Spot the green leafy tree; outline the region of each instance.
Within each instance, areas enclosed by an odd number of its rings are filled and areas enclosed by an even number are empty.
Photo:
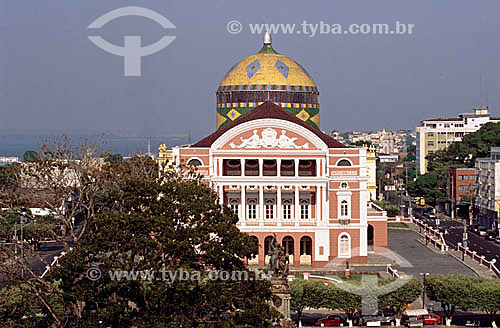
[[[346,314],[350,327],[352,326],[355,313],[359,311],[361,307],[361,296],[357,295],[346,290],[340,288],[334,284],[327,285],[324,295],[324,307],[333,310],[342,310]]]
[[[100,321],[104,326],[128,327],[134,322],[139,322],[141,327],[180,327],[203,326],[209,323],[215,326],[228,326],[244,325],[268,328],[277,317],[268,304],[271,297],[270,281],[258,279],[255,273],[247,270],[244,260],[257,254],[257,246],[247,234],[240,232],[236,225],[238,218],[229,208],[219,204],[216,193],[201,182],[201,177],[172,172],[158,180],[158,170],[155,162],[143,158],[116,164],[113,183],[103,190],[100,202],[103,208],[91,223],[79,249],[70,253],[60,261],[60,266],[49,276],[49,280],[62,281],[61,288],[65,299],[65,308],[70,309],[76,326],[97,326]],[[86,277],[87,271],[98,267],[102,275],[99,280],[91,280]],[[214,272],[228,272],[233,278],[226,280]]]
[[[495,328],[497,327],[496,322],[496,316],[499,311],[500,313],[500,280],[496,279],[483,279],[485,280],[476,286],[479,290],[479,300],[478,298],[479,307],[482,311],[486,312],[490,320],[492,327]]]
[[[427,203],[432,204],[436,204],[440,200],[444,199],[444,180],[441,179],[441,177],[433,173],[429,172],[425,174],[420,176],[419,176],[415,182],[409,182],[408,187],[409,193],[413,196],[424,197]]]
[[[29,285],[21,284],[7,286],[0,290],[0,322],[4,328],[25,327],[45,327],[49,326],[51,316],[43,302],[49,303],[59,314],[63,314],[62,301],[58,295],[54,295],[50,297],[42,299],[38,297],[33,289]],[[55,289],[58,283],[54,283]]]
[[[396,326],[399,326],[401,321],[402,315],[409,305],[412,303],[420,296],[422,289],[421,285],[418,279],[412,278],[405,284],[401,287],[397,289],[379,297],[379,303],[381,306],[390,308],[394,311],[396,318]],[[378,282],[381,284],[387,284],[392,282],[396,280],[396,278],[392,278],[388,279],[383,279]]]
[[[324,298],[323,295],[325,288],[326,290],[325,284],[319,281],[309,280],[296,279],[289,283],[291,290],[291,302],[290,306],[292,311],[296,311],[298,316],[299,326],[300,328],[302,325],[301,321],[303,310],[307,307],[314,308],[318,308],[322,307]]]
[[[451,326],[451,321],[456,309],[466,310],[479,307],[479,293],[477,288],[477,284],[481,283],[481,278],[474,277],[466,275],[431,275],[426,278],[426,291],[429,299],[440,303],[445,313],[447,326]]]

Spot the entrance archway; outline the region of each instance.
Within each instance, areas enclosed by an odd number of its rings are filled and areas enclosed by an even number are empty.
[[[300,264],[303,265],[311,265],[312,263],[312,241],[311,237],[307,236],[303,236],[300,240]]]
[[[294,241],[293,237],[289,236],[285,236],[282,241],[282,245],[285,251],[285,254],[289,255],[289,263],[292,264],[293,264],[294,258]]]
[[[368,227],[368,233],[367,231],[368,239],[368,251],[373,251],[374,249],[374,230],[373,226],[369,224]]]

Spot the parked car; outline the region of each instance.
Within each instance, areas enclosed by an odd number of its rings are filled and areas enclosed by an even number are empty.
[[[490,241],[494,241],[497,236],[498,236],[496,232],[494,231],[488,231],[488,232],[485,237],[485,239]]]
[[[347,322],[342,316],[338,315],[328,315],[327,317],[317,320],[316,325],[321,326],[322,324],[326,327],[340,326],[342,324],[344,327],[347,323]]]
[[[469,225],[467,228],[467,229],[469,232],[478,233],[478,225],[476,224],[471,224],[473,225]]]
[[[487,235],[487,228],[484,226],[478,226],[478,232],[480,236],[484,236]]]
[[[436,219],[436,214],[432,211],[427,211],[429,212],[425,212],[424,215],[426,217],[430,219]]]
[[[496,237],[494,241],[496,244],[500,244],[500,237]]]
[[[362,316],[361,321],[363,325],[368,326],[373,326],[390,325],[393,323],[395,323],[395,319],[394,315],[387,313],[382,310],[379,310],[379,311],[375,313],[370,315],[366,315]]]
[[[412,322],[416,324],[420,321],[425,325],[434,325],[441,324],[441,317],[433,313],[429,313],[427,310],[423,309],[413,309],[411,310],[406,310],[403,314],[403,321],[406,325],[408,322]]]
[[[424,325],[437,325],[441,324],[441,317],[433,313],[427,313],[429,314],[422,315],[422,318]]]

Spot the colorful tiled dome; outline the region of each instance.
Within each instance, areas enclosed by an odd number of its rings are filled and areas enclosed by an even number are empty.
[[[310,75],[302,66],[286,56],[279,54],[272,48],[270,34],[266,33],[263,47],[259,52],[240,61],[231,68],[223,78],[217,91],[217,129],[233,121],[268,100],[275,102],[288,112],[318,129],[320,124],[319,103],[319,93],[315,83]]]

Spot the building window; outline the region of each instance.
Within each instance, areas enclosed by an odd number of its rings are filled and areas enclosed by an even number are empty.
[[[239,199],[231,199],[230,202],[230,207],[234,214],[237,215],[239,214]]]
[[[249,199],[247,204],[248,218],[249,219],[256,219],[257,217],[257,201],[254,199]]]
[[[347,182],[343,182],[340,184],[340,188],[343,189],[348,189],[349,187]]]
[[[284,199],[282,205],[283,219],[288,220],[290,220],[292,217],[291,213],[292,209],[292,201],[288,199]]]
[[[301,217],[302,220],[308,220],[309,218],[309,201],[304,199],[300,201],[300,205]]]
[[[338,253],[338,257],[341,258],[350,258],[350,238],[348,234],[344,233],[339,236],[338,248],[339,246]]]
[[[267,220],[271,220],[274,219],[274,201],[269,199],[270,200],[266,200],[265,207],[265,217]]]
[[[344,201],[341,201],[341,216],[345,217],[349,216],[349,206],[347,201],[346,200],[342,200]]]
[[[343,159],[337,162],[337,166],[352,166],[350,161],[347,160],[347,159]]]
[[[190,166],[197,167],[202,165],[202,163],[199,159],[193,158],[189,160],[188,159],[187,165]]]

